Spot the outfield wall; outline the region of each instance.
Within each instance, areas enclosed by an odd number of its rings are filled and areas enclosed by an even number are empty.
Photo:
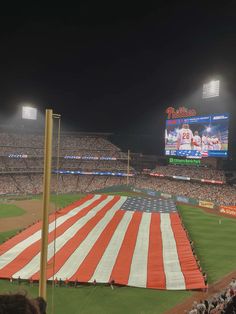
[[[213,209],[214,208],[218,208],[218,205],[217,205],[212,202],[205,200],[199,200],[191,198],[189,198],[185,196],[178,196],[170,194],[165,192],[157,191],[149,189],[145,189],[137,188],[129,185],[121,185],[117,186],[113,186],[108,188],[101,189],[95,192],[106,193],[108,193],[130,191],[141,193],[155,197],[161,197],[167,199],[171,199],[175,201],[176,202],[184,203]]]

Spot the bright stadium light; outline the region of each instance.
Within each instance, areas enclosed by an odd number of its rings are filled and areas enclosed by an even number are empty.
[[[22,119],[35,120],[37,120],[37,109],[33,107],[29,106],[23,106],[22,109]]]
[[[220,81],[218,80],[213,80],[208,83],[204,84],[203,85],[203,93],[202,95],[203,99],[213,98],[214,97],[218,97],[219,95],[220,85]]]

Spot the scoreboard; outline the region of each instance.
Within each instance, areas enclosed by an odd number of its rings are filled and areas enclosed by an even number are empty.
[[[223,113],[221,114],[213,114],[201,116],[186,117],[166,120],[165,139],[165,156],[175,156],[191,158],[214,157],[228,157],[228,139],[229,117],[229,113]]]

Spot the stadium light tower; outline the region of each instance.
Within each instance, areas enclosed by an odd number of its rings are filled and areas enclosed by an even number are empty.
[[[22,119],[31,120],[37,120],[37,109],[31,106],[25,105],[26,106],[22,106]]]
[[[207,83],[203,84],[203,89],[202,98],[205,99],[217,97],[219,97],[220,85],[220,81],[218,80],[213,80]]]

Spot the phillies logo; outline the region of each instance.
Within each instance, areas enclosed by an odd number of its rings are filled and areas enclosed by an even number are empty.
[[[194,109],[188,109],[184,107],[180,107],[179,109],[175,110],[176,109],[172,107],[168,107],[166,110],[167,116],[168,114],[168,119],[182,118],[187,117],[196,116],[196,110]]]

